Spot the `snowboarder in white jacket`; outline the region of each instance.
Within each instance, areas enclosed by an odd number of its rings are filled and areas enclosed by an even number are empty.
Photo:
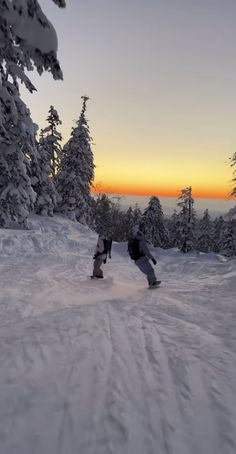
[[[107,260],[108,255],[110,259],[111,257],[111,249],[112,241],[108,239],[106,239],[103,235],[99,235],[95,251],[93,258],[94,260],[93,273],[92,277],[97,278],[103,278],[103,271],[101,267],[103,263],[105,264]]]
[[[134,227],[133,229],[131,241],[128,242],[128,250],[130,250],[130,244],[135,239],[138,250],[136,254],[133,258],[137,266],[140,270],[142,272],[146,275],[148,282],[150,288],[155,288],[161,281],[157,281],[155,273],[153,268],[149,261],[150,259],[155,266],[157,262],[150,252],[145,239],[144,234],[140,231],[138,227]]]

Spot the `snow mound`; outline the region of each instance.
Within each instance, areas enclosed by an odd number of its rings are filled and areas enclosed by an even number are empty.
[[[94,243],[96,240],[96,234],[90,230],[87,226],[74,222],[60,216],[56,216],[52,218],[45,217],[36,215],[30,218],[29,226],[29,230],[0,229],[0,254],[11,256],[32,255],[59,254],[63,251],[78,253],[83,249],[86,242],[86,236],[88,241],[92,239]],[[83,240],[81,243],[81,237]]]

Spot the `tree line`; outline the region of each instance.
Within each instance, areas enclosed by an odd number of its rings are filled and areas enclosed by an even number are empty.
[[[233,219],[236,210],[231,211],[231,219],[226,220],[220,217],[212,221],[207,209],[202,219],[197,220],[191,186],[182,190],[178,200],[178,209],[171,218],[165,218],[158,196],[151,197],[147,208],[142,213],[138,207],[130,208],[125,212],[104,193],[94,198],[91,193],[93,186],[95,165],[92,149],[92,141],[86,117],[87,96],[82,96],[82,107],[80,116],[72,130],[69,141],[62,147],[62,137],[58,130],[61,123],[58,113],[54,106],[50,106],[47,118],[47,126],[38,133],[38,126],[32,121],[29,110],[21,98],[19,86],[21,82],[31,92],[36,90],[25,71],[36,69],[40,75],[45,71],[50,71],[54,79],[62,79],[63,75],[57,58],[56,31],[43,13],[38,0],[0,0],[0,228],[15,227],[27,228],[29,213],[51,216],[55,213],[65,213],[72,219],[87,224],[98,232],[105,232],[117,241],[125,241],[129,236],[133,225],[138,224],[153,245],[165,248],[170,247],[177,247],[183,252],[188,252],[194,249],[205,252],[213,251],[231,255],[235,254],[235,225]],[[229,161],[233,171],[233,188],[230,195],[236,196],[236,152]],[[52,0],[60,7],[65,7],[65,0]]]
[[[236,255],[236,221],[231,218],[227,220],[220,216],[214,219],[211,218],[207,208],[201,218],[197,217],[194,207],[194,200],[192,196],[192,188],[188,187],[180,191],[179,197],[177,201],[177,208],[169,218],[164,215],[162,206],[158,197],[154,196],[150,197],[148,205],[142,212],[138,206],[130,207],[124,212],[118,202],[114,202],[105,194],[100,194],[94,202],[93,213],[93,226],[98,233],[104,233],[117,241],[126,241],[132,234],[133,226],[138,225],[148,242],[154,246],[166,249],[175,247],[184,253],[192,251],[220,253],[229,257]]]

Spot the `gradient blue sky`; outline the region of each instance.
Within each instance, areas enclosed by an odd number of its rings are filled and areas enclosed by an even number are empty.
[[[56,28],[59,45],[58,54],[64,75],[64,82],[55,82],[49,74],[31,77],[38,90],[33,96],[24,92],[23,97],[29,106],[34,120],[43,128],[50,104],[57,109],[63,122],[62,133],[65,141],[69,138],[71,129],[81,110],[81,95],[88,94],[91,99],[88,103],[87,115],[95,144],[93,148],[96,166],[96,180],[115,192],[122,192],[164,195],[175,195],[183,187],[192,185],[195,196],[228,196],[232,171],[226,161],[235,151],[236,139],[236,0],[68,0],[67,9],[61,10],[50,0],[39,0],[43,10]]]

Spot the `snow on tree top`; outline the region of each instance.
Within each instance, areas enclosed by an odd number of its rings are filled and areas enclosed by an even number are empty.
[[[37,11],[37,13],[30,17],[27,12],[27,5],[25,0],[18,1],[18,9],[14,8],[14,5],[9,5],[9,9],[5,10],[2,14],[3,16],[8,22],[10,24],[15,35],[26,42],[28,46],[38,49],[43,53],[57,52],[58,46],[58,42],[56,32],[53,26],[43,13],[40,7]],[[19,11],[23,11],[20,15]]]

